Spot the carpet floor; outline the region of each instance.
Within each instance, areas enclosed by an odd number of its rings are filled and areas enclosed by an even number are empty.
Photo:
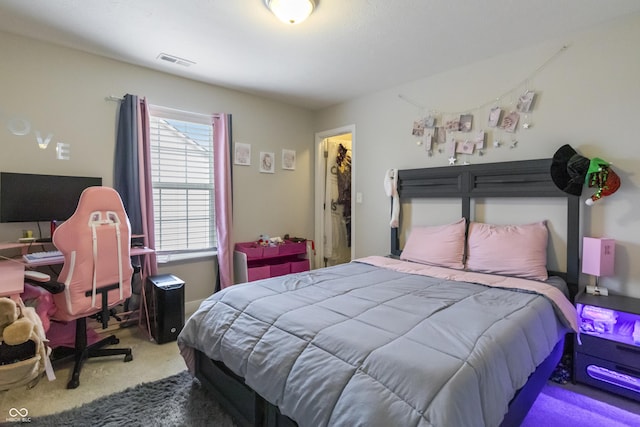
[[[566,426],[583,427],[599,426],[608,427],[640,426],[640,415],[619,408],[577,393],[559,387],[547,385],[538,397],[521,426],[522,427],[562,427]]]
[[[35,426],[151,426],[200,426],[235,427],[232,419],[223,411],[203,385],[185,371],[161,380],[141,384],[99,399],[76,408],[52,415],[32,418],[30,425]],[[539,396],[521,427],[602,426],[613,427],[640,426],[640,415],[636,414],[553,385],[547,385]]]
[[[107,427],[134,426],[166,426],[176,427],[181,426],[198,427],[202,426],[229,427],[235,426],[229,415],[227,415],[213,399],[205,388],[186,371],[157,381],[142,384],[60,413],[31,419],[30,426],[58,427],[69,426],[103,426]]]

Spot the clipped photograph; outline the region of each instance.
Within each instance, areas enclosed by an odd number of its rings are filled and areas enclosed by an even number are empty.
[[[431,151],[436,131],[435,127],[431,129],[425,129],[424,135],[422,139],[424,146],[425,151]]]
[[[516,108],[518,112],[526,113],[532,110],[533,104],[535,96],[535,91],[527,91],[519,97],[518,102]]]
[[[412,133],[413,136],[423,136],[424,134],[425,125],[424,120],[416,120],[418,121],[414,121]]]
[[[475,135],[475,136],[470,139],[473,143],[475,147],[476,150],[480,150],[484,149],[485,145],[485,132],[483,131],[478,131]]]
[[[473,119],[473,115],[471,114],[464,114],[460,116],[459,123],[459,131],[466,132],[470,132],[472,128]]]
[[[458,131],[460,127],[460,117],[450,117],[452,118],[448,118],[445,122],[445,129],[448,131]]]
[[[438,127],[434,129],[436,130],[435,134],[435,142],[438,144],[445,144],[446,142],[447,133],[444,127]]]
[[[520,116],[517,112],[513,111],[507,115],[503,118],[501,123],[500,128],[508,132],[515,132],[518,121]]]
[[[487,126],[492,128],[497,127],[500,122],[500,120],[502,113],[502,109],[499,107],[495,107],[490,110]]]
[[[434,128],[436,125],[436,117],[434,116],[429,116],[425,118],[424,123],[426,128]]]
[[[463,154],[473,154],[475,146],[475,142],[468,140],[464,140],[466,141],[457,141],[456,146],[456,153]]]

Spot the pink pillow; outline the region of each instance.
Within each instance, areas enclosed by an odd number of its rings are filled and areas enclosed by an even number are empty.
[[[466,268],[473,271],[514,276],[543,281],[548,278],[546,263],[548,235],[547,224],[543,221],[525,225],[496,225],[473,222],[470,223],[468,232]]]
[[[412,261],[432,265],[458,269],[462,269],[464,266],[463,261],[466,223],[464,217],[455,223],[440,226],[420,227],[416,227],[412,229],[400,257],[403,260]]]

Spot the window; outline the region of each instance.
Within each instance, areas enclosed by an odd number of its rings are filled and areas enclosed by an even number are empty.
[[[214,211],[213,134],[213,127],[209,117],[199,114],[186,113],[155,106],[149,106],[150,116],[150,143],[156,248],[159,252],[191,252],[201,250],[209,250],[216,247]]]

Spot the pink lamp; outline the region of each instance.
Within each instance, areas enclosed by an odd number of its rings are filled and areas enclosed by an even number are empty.
[[[582,272],[596,277],[595,286],[587,286],[587,293],[598,295],[608,295],[607,288],[598,288],[598,281],[599,277],[608,276],[612,276],[614,272],[615,242],[613,239],[605,238],[599,238],[583,237],[583,247]]]

